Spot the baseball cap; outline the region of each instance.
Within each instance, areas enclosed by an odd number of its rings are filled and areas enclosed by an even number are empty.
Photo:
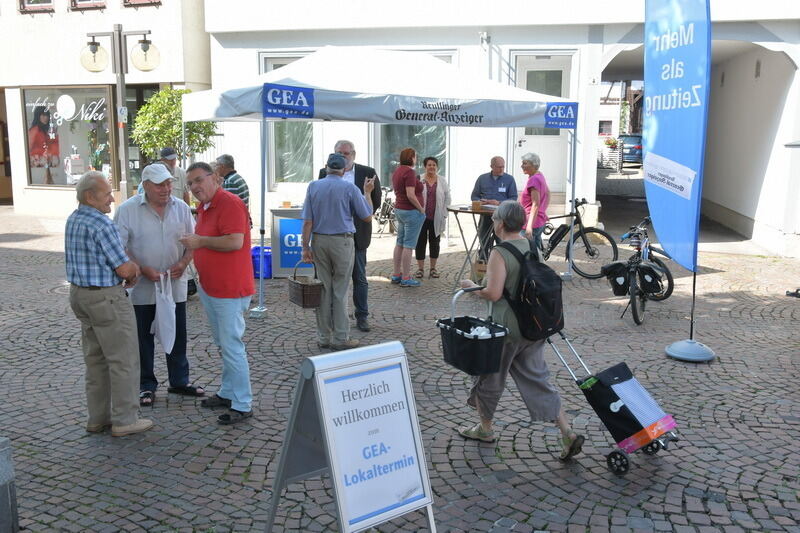
[[[156,184],[160,184],[169,179],[173,179],[168,169],[162,163],[155,163],[144,168],[142,172],[142,182],[146,181],[150,181]]]
[[[174,148],[168,147],[164,147],[160,152],[160,158],[162,159],[173,160],[177,159],[177,154]]]
[[[335,170],[340,170],[345,168],[346,164],[346,160],[344,156],[336,153],[333,153],[329,155],[326,166],[330,169]]]

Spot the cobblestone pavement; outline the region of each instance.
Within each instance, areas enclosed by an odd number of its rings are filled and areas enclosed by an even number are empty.
[[[442,277],[410,290],[388,284],[390,238],[378,239],[369,266],[373,331],[353,334],[367,344],[398,339],[407,349],[434,498],[435,517],[440,531],[699,531],[800,531],[800,403],[797,398],[800,375],[800,300],[783,295],[800,285],[800,264],[797,260],[701,253],[695,337],[715,350],[718,359],[709,364],[682,363],[665,357],[664,346],[688,337],[692,276],[672,263],[676,292],[666,301],[648,305],[645,325],[636,327],[629,316],[619,319],[626,300],[613,296],[605,281],[578,278],[565,284],[568,334],[595,371],[625,360],[646,388],[677,421],[681,443],[652,457],[635,453],[629,475],[619,479],[607,471],[604,456],[614,443],[554,355],[548,354],[551,373],[577,430],[587,437],[584,453],[568,464],[558,462],[559,435],[551,424],[532,423],[513,384],[503,397],[496,418],[500,441],[490,445],[463,440],[456,430],[474,419],[465,404],[470,378],[443,364],[436,319],[446,315],[461,256],[449,247],[440,262]],[[313,333],[313,313],[287,303],[285,279],[266,282],[267,318],[248,319],[246,341],[250,355],[256,417],[247,426],[219,427],[197,401],[159,391],[155,406],[143,411],[157,426],[144,434],[121,438],[85,433],[83,375],[78,322],[69,310],[58,234],[0,211],[0,389],[4,395],[0,418],[0,433],[12,440],[21,526],[32,531],[261,531],[264,527],[277,460],[302,358],[319,353]],[[281,500],[275,531],[336,531],[330,479],[321,478],[290,485]],[[221,365],[198,300],[188,304],[191,375],[214,391],[219,382]],[[380,526],[379,531],[412,531],[425,529],[424,513],[415,512]],[[481,313],[480,304],[467,302],[458,310]],[[163,358],[156,365],[159,378],[167,378]]]

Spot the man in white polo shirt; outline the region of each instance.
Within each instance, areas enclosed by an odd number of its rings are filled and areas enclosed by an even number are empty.
[[[140,406],[152,406],[158,384],[154,371],[154,336],[150,331],[156,312],[155,283],[159,281],[161,273],[170,273],[173,298],[175,302],[175,344],[167,355],[167,365],[169,381],[168,392],[190,396],[204,396],[204,389],[190,385],[189,377],[189,365],[186,353],[186,320],[187,276],[185,271],[194,253],[183,246],[179,240],[182,235],[194,233],[194,221],[188,204],[172,195],[173,176],[161,162],[146,166],[142,173],[143,194],[132,197],[117,208],[114,219],[118,227],[123,245],[130,257],[135,257],[141,269],[141,278],[131,292],[131,301],[134,307],[138,332],[140,359]]]

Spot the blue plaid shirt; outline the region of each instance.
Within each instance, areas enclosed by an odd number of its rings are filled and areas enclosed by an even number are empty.
[[[116,268],[129,260],[122,245],[118,229],[108,217],[93,207],[81,204],[68,218],[65,231],[65,251],[67,280],[72,284],[84,287],[94,286],[108,287],[120,284],[122,280],[115,272]]]

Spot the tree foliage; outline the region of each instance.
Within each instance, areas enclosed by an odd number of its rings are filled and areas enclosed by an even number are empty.
[[[152,158],[157,160],[159,150],[164,147],[174,147],[180,158],[199,152],[203,152],[214,145],[211,137],[216,134],[216,124],[212,122],[189,122],[185,124],[185,146],[182,145],[181,96],[192,91],[185,89],[180,89],[164,88],[152,96],[138,111],[131,132],[131,138],[139,147],[142,152]]]

